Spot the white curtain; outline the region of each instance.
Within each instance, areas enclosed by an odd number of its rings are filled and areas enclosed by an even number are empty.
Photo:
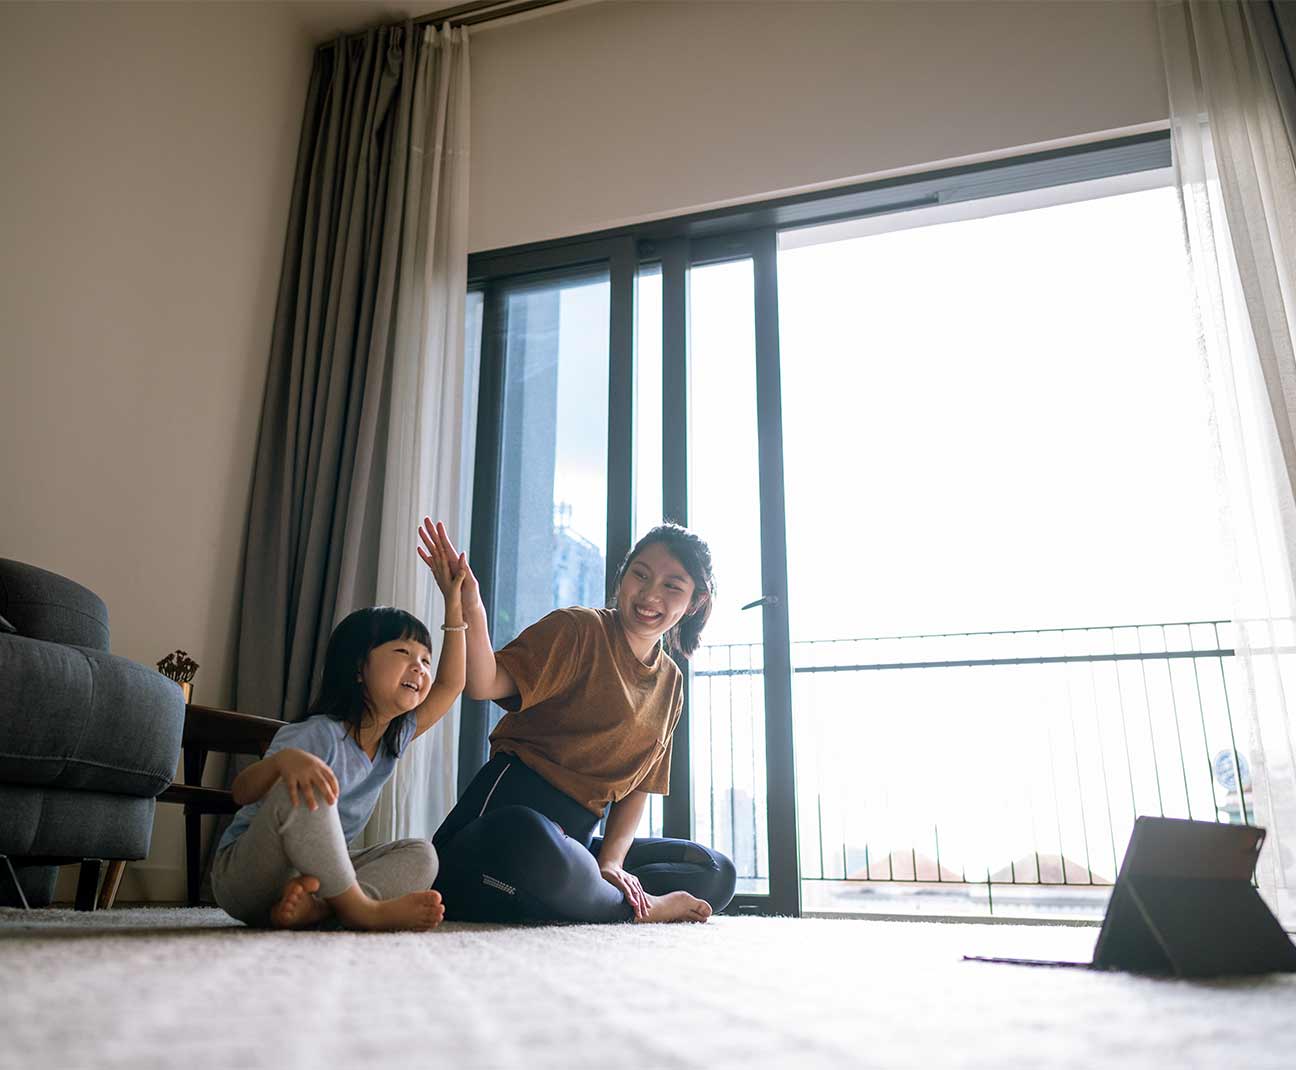
[[[1255,822],[1269,831],[1257,871],[1261,890],[1288,929],[1296,926],[1296,573],[1296,361],[1292,328],[1296,321],[1296,176],[1292,146],[1293,84],[1272,4],[1163,0],[1158,10],[1171,113],[1174,156],[1199,317],[1199,344],[1214,403],[1225,516],[1221,517],[1235,553],[1235,648],[1248,687],[1234,714],[1248,737]]]
[[[471,512],[472,429],[476,406],[476,369],[465,362],[464,331],[468,228],[469,117],[469,51],[467,29],[425,29],[419,61],[430,66],[415,102],[414,128],[423,134],[410,155],[408,203],[419,206],[405,218],[410,240],[401,245],[416,252],[400,265],[398,306],[401,311],[393,357],[390,421],[378,555],[377,601],[410,610],[426,622],[432,634],[434,665],[442,644],[443,605],[438,590],[416,552],[416,529],[424,514],[443,521],[461,546],[466,544]],[[408,749],[384,790],[362,840],[367,845],[405,837],[430,837],[455,801],[459,704],[443,720]]]

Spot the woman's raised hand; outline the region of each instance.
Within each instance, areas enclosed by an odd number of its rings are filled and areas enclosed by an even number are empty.
[[[420,557],[432,572],[439,587],[448,600],[457,587],[460,594],[465,615],[482,608],[479,586],[464,554],[457,551],[447,535],[443,524],[425,517],[418,532],[422,545],[417,547]]]

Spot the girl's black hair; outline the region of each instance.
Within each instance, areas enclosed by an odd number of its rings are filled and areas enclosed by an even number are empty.
[[[684,566],[694,584],[694,607],[662,638],[667,650],[688,659],[700,644],[700,635],[711,614],[716,592],[710,549],[702,538],[678,524],[667,522],[652,529],[641,538],[624,558],[616,574],[609,605],[616,609],[616,597],[625,574],[633,560],[648,546],[655,543],[660,544]]]
[[[319,692],[307,711],[308,716],[321,714],[346,724],[358,742],[360,729],[370,716],[360,675],[369,653],[375,648],[393,640],[406,639],[420,643],[431,650],[431,636],[422,621],[403,610],[391,607],[371,607],[352,612],[333,631],[328,644]],[[407,713],[393,719],[384,734],[383,741],[392,756],[396,755],[396,743]]]

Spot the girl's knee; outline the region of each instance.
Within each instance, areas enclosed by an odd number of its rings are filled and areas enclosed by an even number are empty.
[[[431,888],[439,872],[439,858],[436,849],[430,841],[425,839],[410,839],[401,842],[402,850],[409,858],[411,866],[417,875],[417,887],[422,888]]]
[[[304,821],[338,820],[336,803],[328,803],[316,798],[316,808],[312,810],[307,801],[299,795],[295,805],[289,790],[282,780],[278,780],[263,798],[261,805],[279,818],[282,829],[290,819],[295,822]]]

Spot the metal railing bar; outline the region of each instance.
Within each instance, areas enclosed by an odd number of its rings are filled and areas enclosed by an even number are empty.
[[[1189,820],[1193,820],[1192,809],[1191,792],[1184,757],[1182,733],[1179,716],[1176,691],[1170,661],[1166,662],[1168,686],[1170,690],[1171,710],[1174,722],[1175,732],[1185,796],[1185,800]],[[1166,633],[1166,625],[1161,625],[1163,644],[1168,646],[1168,637]],[[1191,631],[1188,638],[1191,645]]]
[[[1071,725],[1072,747],[1072,754],[1076,778],[1076,793],[1080,808],[1080,824],[1084,849],[1086,872],[1092,885],[1092,866],[1085,801],[1085,795],[1082,774],[1080,766],[1080,750],[1076,725],[1075,706],[1073,684],[1069,672],[1066,684],[1067,707],[1069,720]],[[1061,862],[1063,885],[1070,884],[1065,865],[1065,856]]]
[[[1251,825],[1247,807],[1241,767],[1233,722],[1231,714],[1231,707],[1223,658],[1219,657],[1218,661],[1225,702],[1225,707],[1230,739],[1230,746],[1234,769],[1235,781],[1244,825]],[[1216,641],[1218,646],[1218,622],[1215,626]]]
[[[1161,786],[1159,763],[1155,732],[1152,720],[1151,706],[1146,667],[1146,662],[1140,660],[1140,665],[1151,748],[1152,762],[1157,792],[1158,810],[1158,815],[1164,816],[1165,812]],[[1143,653],[1141,630],[1136,633],[1140,654]]]
[[[821,875],[826,873],[826,862],[822,816],[823,802],[822,787],[824,782],[823,773],[823,756],[824,734],[821,727],[820,708],[818,698],[817,681],[811,677],[810,686],[810,707],[813,719],[814,748],[816,771],[816,787],[817,809],[819,815],[818,844]],[[846,860],[846,831],[843,827],[843,879],[849,875]]]
[[[1054,744],[1051,717],[1046,722],[1050,776],[1050,781],[1053,790],[1055,823],[1057,835],[1057,851],[1063,879],[1062,883],[1066,884],[1065,857],[1065,847],[1061,823],[1061,807],[1058,795],[1058,781],[1056,765],[1054,757]],[[1041,871],[1039,875],[1040,883],[1044,884]]]
[[[734,735],[734,717],[733,686],[731,682],[726,689],[728,699],[730,754],[729,784],[730,822],[729,828],[731,848],[735,857],[737,854],[736,807],[736,769],[733,743]],[[729,666],[732,670],[732,649],[727,652]]]
[[[1097,680],[1094,663],[1090,663],[1091,700],[1093,704],[1094,718],[1104,789],[1104,799],[1108,824],[1109,842],[1111,846],[1113,859],[1113,874],[1119,866],[1116,860],[1115,832],[1112,811],[1110,782],[1106,765],[1105,746],[1101,721],[1101,708],[1098,697]],[[1090,872],[1090,883],[1094,883]]]
[[[710,821],[710,835],[715,838],[717,833],[716,826],[715,757],[714,734],[713,690],[712,682],[708,679],[707,684],[708,761],[708,765],[711,776],[711,788],[708,792],[708,801]]]
[[[997,658],[920,662],[904,662],[794,667],[793,672],[806,674],[901,670],[1063,664],[1078,664],[1092,662],[1149,661],[1236,656],[1233,649],[1198,650],[1133,653],[1046,656],[1034,658]],[[693,675],[701,676],[747,675],[764,672],[757,669],[737,669],[733,670],[702,670]]]
[[[748,678],[749,688],[748,709],[750,713],[750,722],[749,727],[751,743],[753,802],[751,814],[753,841],[753,852],[756,863],[757,875],[761,872],[760,862],[761,846],[761,839],[759,835],[755,794],[757,790],[757,742],[755,697],[756,683],[751,677]],[[748,667],[752,665],[752,652],[749,648],[748,655]],[[764,663],[762,658],[761,676],[763,676]],[[764,710],[762,702],[762,722],[764,719]],[[763,738],[764,732],[763,727],[759,737]],[[768,843],[765,848],[768,852]]]
[[[1127,768],[1127,774],[1130,792],[1131,818],[1137,815],[1138,811],[1134,776],[1131,757],[1127,715],[1124,700],[1124,691],[1120,673],[1120,665],[1115,663],[1114,668],[1116,690],[1121,720],[1121,731]],[[1114,631],[1111,637],[1113,652],[1115,652],[1115,636]]]
[[[1199,671],[1195,659],[1192,666],[1195,693],[1197,697],[1203,746],[1207,764],[1207,777],[1206,784],[1211,785],[1212,797],[1214,803],[1213,770],[1213,764],[1211,760],[1209,736],[1206,721]],[[1219,805],[1213,805],[1214,820],[1219,824]]]

